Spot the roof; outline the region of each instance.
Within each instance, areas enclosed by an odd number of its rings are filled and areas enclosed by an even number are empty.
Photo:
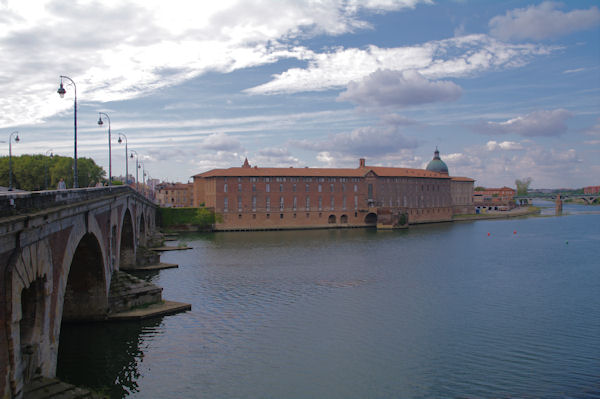
[[[192,176],[198,178],[225,177],[330,177],[364,177],[370,172],[381,177],[421,177],[428,178],[449,179],[447,175],[421,169],[371,166],[366,166],[353,169],[349,168],[284,168],[234,167],[226,169],[214,169]]]
[[[470,182],[474,182],[475,180],[471,178],[465,177],[451,177],[452,181],[457,181]]]

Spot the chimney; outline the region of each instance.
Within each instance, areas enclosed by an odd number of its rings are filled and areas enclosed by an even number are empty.
[[[365,158],[360,158],[359,161],[359,167],[365,167],[365,162],[366,162]]]

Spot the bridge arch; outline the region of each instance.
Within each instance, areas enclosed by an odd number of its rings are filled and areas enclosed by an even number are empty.
[[[53,280],[51,251],[47,241],[42,240],[19,250],[13,257],[10,263],[10,277],[5,281],[9,284],[6,288],[7,299],[12,305],[10,312],[10,321],[7,325],[7,334],[13,344],[9,349],[9,376],[11,391],[17,397],[22,390],[23,384],[29,381],[36,375],[47,375],[53,371],[52,353],[55,348],[53,337],[45,331],[44,327],[50,323],[53,288]]]
[[[81,239],[73,255],[65,288],[62,321],[88,320],[94,318],[102,319],[106,315],[108,307],[106,274],[100,244],[95,235],[87,232]]]
[[[133,219],[130,210],[126,208],[121,224],[119,254],[119,267],[126,266],[135,264],[135,238],[133,224]]]

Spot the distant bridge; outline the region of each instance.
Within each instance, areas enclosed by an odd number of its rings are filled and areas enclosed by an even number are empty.
[[[600,195],[596,194],[575,194],[561,193],[547,194],[537,193],[535,194],[530,194],[526,195],[514,196],[513,198],[517,204],[521,205],[525,205],[530,204],[536,199],[541,200],[556,201],[559,195],[561,200],[572,199],[579,199],[584,200],[587,204],[591,204],[599,201]]]
[[[109,311],[109,290],[113,273],[122,266],[135,263],[138,246],[144,245],[155,230],[156,205],[129,187],[114,186],[107,188],[95,188],[6,194],[0,196],[0,317],[3,326],[0,335],[0,396],[4,398],[20,398],[23,394],[23,387],[34,375],[55,376],[61,321],[66,320],[104,319]]]

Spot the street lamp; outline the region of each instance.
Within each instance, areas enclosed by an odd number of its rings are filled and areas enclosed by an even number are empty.
[[[128,148],[127,150],[128,143],[126,135],[123,133],[119,133],[118,143],[121,144],[122,142],[122,136],[125,140],[125,155],[126,167],[125,184],[128,185]]]
[[[135,153],[136,159],[136,190],[139,191],[139,187],[138,172],[139,167],[138,160],[138,154],[135,150],[131,150],[130,153],[130,157],[133,158],[133,153]]]
[[[57,91],[61,98],[64,98],[66,91],[63,86],[63,82],[62,79],[68,79],[74,87],[74,166],[73,171],[74,175],[73,184],[73,188],[78,188],[78,184],[77,151],[77,99],[76,86],[74,81],[70,78],[64,75],[60,75],[61,80],[59,89]]]
[[[46,157],[45,162],[45,190],[48,190],[48,160]],[[48,153],[50,158],[54,157],[53,156],[52,149],[50,149],[46,151],[45,156],[48,157]]]
[[[104,115],[108,120],[109,125],[108,130],[108,137],[109,157],[109,186],[112,186],[112,175],[111,154],[111,125],[110,118],[107,114],[103,112],[99,112],[99,116],[98,125],[102,126],[103,124],[102,115]]]
[[[14,131],[16,132],[12,132],[9,136],[9,184],[8,191],[12,191],[13,190],[12,183],[12,142],[13,136],[16,136],[14,140],[18,143],[20,140],[18,136],[18,131]]]

